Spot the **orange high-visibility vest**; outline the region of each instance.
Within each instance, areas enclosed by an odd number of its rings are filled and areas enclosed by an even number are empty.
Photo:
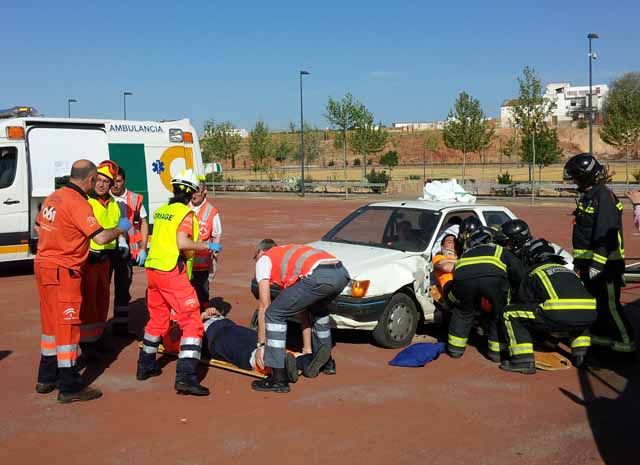
[[[143,196],[127,189],[126,199],[127,209],[127,217],[133,226],[128,233],[128,239],[130,252],[133,259],[137,259],[141,245],[142,240],[141,225],[140,212],[143,202]],[[137,215],[138,220],[134,221],[135,216]]]
[[[208,241],[212,238],[215,217],[218,213],[218,209],[205,200],[205,205],[199,209],[197,216],[200,230],[199,231],[199,241]],[[211,266],[212,254],[210,250],[199,250],[195,252],[193,264],[193,270],[198,271],[204,271],[209,270]]]
[[[338,260],[334,256],[322,250],[313,248],[305,245],[292,245],[278,246],[274,247],[266,251],[265,254],[271,261],[272,267],[271,271],[270,282],[274,283],[283,288],[289,287],[296,283],[301,277],[307,276],[316,263],[320,260]]]

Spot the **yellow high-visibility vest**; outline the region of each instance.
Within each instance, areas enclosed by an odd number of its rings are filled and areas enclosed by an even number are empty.
[[[110,198],[106,207],[98,200],[93,198],[89,198],[88,201],[92,208],[94,216],[100,225],[105,229],[113,229],[117,226],[121,216],[120,208],[113,198]],[[117,239],[102,245],[98,244],[92,239],[90,242],[90,249],[95,251],[108,250],[112,250],[116,249],[117,243]]]
[[[171,204],[167,204],[157,209],[154,215],[153,238],[151,242],[149,252],[144,267],[164,271],[170,271],[176,266],[180,253],[177,243],[177,234],[179,226],[184,219],[192,211],[188,206],[178,202]],[[199,233],[199,227],[197,219],[194,214],[193,219],[193,242],[198,241]],[[187,273],[190,278],[193,256],[193,252],[187,256]]]

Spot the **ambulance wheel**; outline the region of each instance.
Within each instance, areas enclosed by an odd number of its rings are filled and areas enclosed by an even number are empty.
[[[418,315],[415,303],[409,296],[403,293],[397,293],[391,299],[385,308],[380,318],[376,327],[373,331],[373,337],[376,343],[385,348],[400,348],[408,345],[415,334],[418,322]]]

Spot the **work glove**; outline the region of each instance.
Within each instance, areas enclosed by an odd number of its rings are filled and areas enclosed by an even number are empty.
[[[592,267],[590,267],[589,270],[589,278],[590,280],[594,280],[598,278],[602,272],[602,270]]]
[[[121,217],[118,223],[117,227],[124,232],[127,232],[132,228],[132,224],[127,218]]]
[[[209,250],[213,251],[213,252],[217,253],[221,252],[222,248],[222,246],[220,243],[212,242],[208,242],[207,245]]]
[[[145,249],[139,251],[138,255],[136,260],[138,265],[142,267],[142,265],[143,267],[147,257],[147,253]]]

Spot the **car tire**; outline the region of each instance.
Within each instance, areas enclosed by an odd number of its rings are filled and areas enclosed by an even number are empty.
[[[411,341],[416,332],[418,321],[418,313],[414,301],[407,295],[403,293],[397,293],[391,299],[385,308],[372,335],[376,343],[385,348],[398,348],[407,346]]]

